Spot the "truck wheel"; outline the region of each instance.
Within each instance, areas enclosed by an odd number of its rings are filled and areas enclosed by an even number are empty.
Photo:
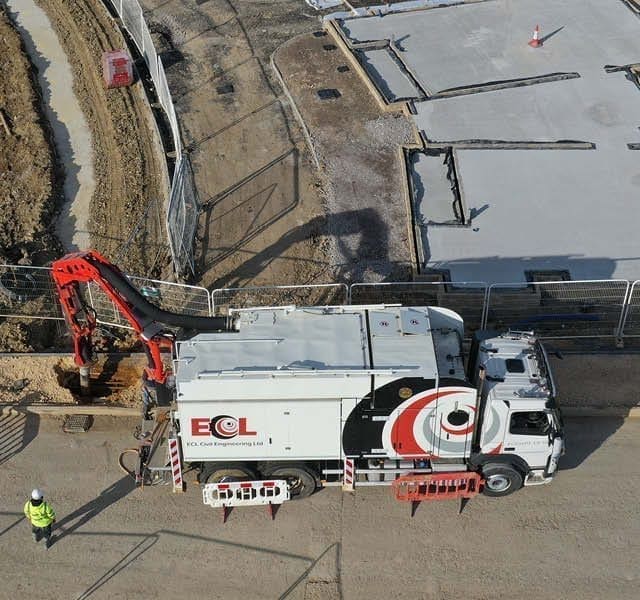
[[[237,481],[246,481],[257,480],[256,473],[246,465],[242,463],[211,463],[205,465],[199,475],[199,483],[203,484],[208,483],[219,483]]]
[[[506,496],[521,488],[523,483],[523,478],[519,471],[510,465],[504,464],[487,464],[482,467],[482,474],[485,481],[483,492],[486,496],[497,497]]]
[[[293,465],[289,466],[275,466],[271,468],[267,468],[264,476],[275,479],[282,479],[286,480],[289,487],[290,495],[292,500],[305,498],[311,495],[315,490],[317,485],[315,476],[304,466],[297,466]]]

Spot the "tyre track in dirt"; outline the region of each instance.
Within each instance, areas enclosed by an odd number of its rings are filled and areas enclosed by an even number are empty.
[[[130,272],[143,275],[159,273],[167,249],[160,216],[164,212],[167,184],[166,163],[160,153],[161,144],[151,120],[150,109],[140,80],[129,88],[105,90],[100,67],[102,51],[126,47],[122,35],[104,7],[96,0],[37,0],[47,13],[68,55],[74,74],[74,89],[93,134],[96,189],[93,197],[89,225],[92,245]]]

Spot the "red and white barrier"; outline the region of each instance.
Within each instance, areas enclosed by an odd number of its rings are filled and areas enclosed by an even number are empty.
[[[184,492],[184,484],[182,474],[180,450],[179,442],[177,438],[169,438],[168,442],[169,450],[169,458],[171,465],[173,484],[173,492]]]
[[[267,480],[265,481],[243,481],[205,484],[202,490],[204,503],[213,507],[225,507],[281,504],[291,498],[287,482],[283,480]]]
[[[345,458],[343,466],[343,491],[354,491],[355,485],[355,464],[353,459]]]

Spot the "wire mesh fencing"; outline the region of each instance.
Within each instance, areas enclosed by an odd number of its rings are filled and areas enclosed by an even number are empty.
[[[524,284],[494,284],[489,287],[485,312],[484,327],[501,331],[508,329],[517,330],[532,330],[541,338],[563,338],[620,337],[624,312],[630,284],[625,280],[601,280],[599,281],[575,281],[539,282]]]
[[[482,282],[386,282],[382,283],[360,283],[352,284],[350,288],[351,304],[400,304],[404,306],[434,306],[448,308],[461,315],[465,323],[465,335],[470,336],[481,327],[485,303],[485,298],[488,286]]]
[[[304,306],[348,305],[348,287],[344,284],[316,284],[314,285],[294,285],[216,289],[211,293],[213,314],[224,316],[228,315],[230,309],[236,309],[252,307],[285,306],[289,305]]]
[[[181,277],[189,272],[194,273],[194,248],[199,206],[193,175],[189,159],[184,155],[180,129],[174,105],[167,81],[164,65],[155,48],[152,37],[144,17],[144,11],[137,0],[108,0],[121,20],[122,24],[144,60],[154,85],[158,100],[166,115],[170,127],[176,159],[166,214],[166,228],[175,272]]]
[[[22,317],[34,319],[63,319],[63,317],[49,269],[45,267],[40,267],[13,265],[0,265],[0,317]]]

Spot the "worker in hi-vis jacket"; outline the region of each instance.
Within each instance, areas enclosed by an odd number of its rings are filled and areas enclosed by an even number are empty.
[[[45,542],[45,547],[48,549],[51,545],[52,525],[55,521],[55,513],[51,506],[44,500],[44,495],[42,491],[38,489],[34,489],[31,494],[31,498],[24,504],[24,514],[31,524],[34,542],[39,542],[44,536]]]

